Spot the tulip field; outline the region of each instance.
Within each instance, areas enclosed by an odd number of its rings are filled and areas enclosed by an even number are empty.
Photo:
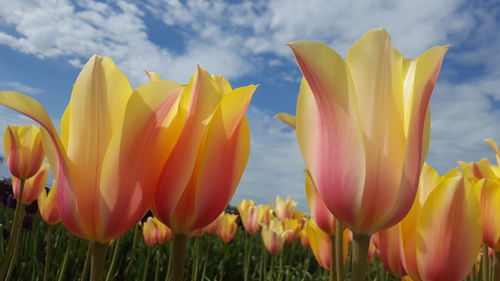
[[[372,29],[356,41],[344,57],[322,42],[299,41],[288,44],[303,77],[298,89],[296,116],[277,112],[275,122],[285,122],[294,132],[304,160],[303,184],[309,207],[298,208],[292,197],[278,197],[260,205],[249,199],[229,205],[245,170],[250,152],[250,128],[246,113],[257,85],[234,88],[223,75],[214,75],[198,66],[188,83],[173,82],[150,71],[144,72],[149,81],[133,90],[127,78],[109,57],[93,55],[83,67],[74,84],[69,102],[57,127],[38,101],[22,93],[11,91],[0,91],[0,104],[18,112],[33,121],[31,125],[7,127],[4,136],[4,150],[11,177],[0,182],[0,280],[52,280],[109,281],[113,280],[218,281],[226,280],[261,281],[323,280],[338,281],[394,280],[417,281],[500,281],[500,151],[494,139],[484,140],[497,164],[486,158],[471,162],[457,161],[456,167],[441,175],[425,161],[429,146],[431,119],[429,104],[448,46],[432,47],[417,58],[407,59],[392,45],[390,36],[385,29]],[[47,182],[50,172],[54,181]]]

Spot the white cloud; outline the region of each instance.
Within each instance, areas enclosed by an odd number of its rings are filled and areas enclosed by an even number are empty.
[[[11,91],[16,91],[21,92],[25,94],[36,96],[43,92],[43,90],[39,88],[32,87],[15,81],[0,81],[0,88],[1,90],[5,90],[7,89]]]

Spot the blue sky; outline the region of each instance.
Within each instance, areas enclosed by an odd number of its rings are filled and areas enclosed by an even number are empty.
[[[500,4],[496,1],[434,0],[406,1],[295,0],[241,1],[162,0],[134,1],[0,0],[0,90],[17,90],[37,98],[57,123],[70,97],[72,85],[81,67],[92,54],[111,56],[128,77],[134,88],[147,81],[143,69],[157,72],[166,79],[186,82],[198,63],[210,72],[225,75],[234,87],[260,83],[248,113],[251,128],[252,150],[247,169],[235,196],[235,202],[247,197],[263,203],[279,195],[290,195],[298,201],[300,209],[307,209],[304,191],[303,163],[292,131],[271,116],[279,112],[294,113],[300,75],[286,43],[297,40],[317,40],[326,43],[343,55],[354,41],[371,28],[384,27],[391,33],[394,45],[407,57],[416,57],[434,45],[452,44],[452,48],[446,56],[441,75],[431,101],[432,115],[431,146],[427,161],[442,173],[456,166],[456,160],[472,161],[494,156],[482,141],[486,137],[500,141],[500,18]],[[27,124],[29,120],[5,108],[0,108],[0,128],[2,132],[7,124]],[[0,175],[6,175],[7,171],[4,165],[0,170]]]

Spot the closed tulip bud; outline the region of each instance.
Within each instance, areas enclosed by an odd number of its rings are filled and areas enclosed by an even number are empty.
[[[302,224],[298,221],[295,219],[285,219],[281,222],[283,223],[284,230],[288,230],[290,231],[287,236],[286,238],[286,242],[289,243],[290,243],[294,242],[296,238],[297,238],[302,227]]]
[[[307,222],[306,221],[304,225],[301,229],[299,233],[300,240],[301,244],[304,248],[306,248],[310,247],[309,238],[308,240],[306,225]]]
[[[262,224],[262,228],[261,233],[263,242],[268,252],[274,255],[281,251],[285,242],[286,238],[290,231],[283,228],[282,222],[276,220],[272,220],[268,225]]]
[[[18,179],[25,180],[32,177],[37,173],[41,166],[45,155],[42,143],[39,129],[33,125],[28,125],[26,126],[8,126],[4,135],[4,148],[8,166],[12,175]]]
[[[284,201],[280,196],[276,196],[276,204],[275,209],[276,215],[279,220],[283,220],[288,218],[290,219],[294,217],[295,209],[297,202],[291,199],[288,195]]]
[[[55,182],[54,182],[51,187],[48,191],[44,189],[42,191],[39,195],[38,199],[37,199],[39,211],[42,218],[46,223],[51,224],[59,223],[60,219],[58,208],[56,194],[57,190],[57,186]]]
[[[145,223],[143,223],[143,237],[145,244],[150,247],[156,244],[162,244],[172,237],[172,232],[167,226],[160,222],[157,218],[153,217],[149,217]]]
[[[42,191],[45,186],[47,179],[49,170],[49,166],[45,163],[38,172],[32,177],[26,180],[24,184],[24,189],[22,201],[23,204],[29,204],[36,200]],[[13,193],[16,199],[19,200],[20,183],[20,179],[13,177],[12,180],[13,189]]]
[[[232,214],[223,214],[221,218],[220,219],[217,231],[217,233],[220,239],[225,243],[226,243],[230,242],[233,238],[237,230],[237,227],[236,220],[238,217],[238,215]]]

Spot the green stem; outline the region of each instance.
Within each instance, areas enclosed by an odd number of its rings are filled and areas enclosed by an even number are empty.
[[[64,279],[64,275],[67,265],[72,245],[72,237],[70,236],[68,240],[68,242],[67,246],[63,260],[63,262],[61,266],[58,278],[58,281],[62,281]]]
[[[265,276],[265,247],[262,242],[261,248],[260,263],[260,268],[259,281],[262,281],[266,279]]]
[[[309,248],[306,248],[307,253],[306,260],[305,258],[303,269],[304,269],[303,276],[301,280],[301,281],[305,281],[307,273],[309,268],[309,264],[311,251]]]
[[[224,254],[223,259],[220,264],[220,277],[219,281],[222,281],[223,279],[224,273],[224,269],[228,254],[227,244],[224,243],[223,248],[224,246]]]
[[[20,189],[18,199],[16,205],[14,216],[14,220],[12,225],[11,236],[9,240],[9,249],[12,243],[14,245],[8,253],[8,256],[11,256],[10,261],[8,258],[4,260],[4,263],[8,264],[8,269],[4,281],[8,281],[14,269],[18,254],[18,249],[20,241],[22,220],[24,215],[24,205],[22,202],[24,191],[25,180],[20,180]]]
[[[329,280],[332,281],[337,281],[336,277],[337,277],[335,269],[336,267],[336,235],[330,235],[330,261],[329,276]]]
[[[158,247],[156,247],[156,266],[155,270],[154,281],[158,281],[159,279],[160,262],[160,257],[161,259],[160,252],[160,248]]]
[[[107,245],[96,242],[91,242],[91,281],[100,281],[104,280],[104,268],[106,255]]]
[[[199,247],[199,236],[198,236],[194,238],[194,254],[192,268],[192,281],[196,281],[197,280],[198,266]]]
[[[88,279],[89,265],[90,258],[91,254],[91,244],[89,241],[85,260],[84,263],[84,265],[82,271],[82,275],[80,281],[84,281]]]
[[[168,263],[167,274],[165,280],[166,281],[170,281],[171,272],[173,256],[173,244],[172,242],[168,243],[170,244],[169,259]]]
[[[50,279],[48,279],[50,268],[50,262],[52,251],[52,235],[54,227],[53,225],[49,225],[48,228],[46,236],[46,253],[45,260],[44,275],[43,279],[44,281],[48,281]]]
[[[149,268],[149,264],[151,252],[151,247],[148,246],[147,248],[147,252],[145,264],[143,274],[142,280],[145,281],[147,280],[147,277]]]
[[[209,242],[207,245],[207,249],[205,255],[203,268],[202,272],[201,281],[203,281],[205,280],[207,264],[208,264],[208,260],[210,248],[211,248]]]
[[[369,268],[368,257],[368,249],[370,241],[370,236],[362,234],[353,234],[353,260],[352,277],[352,281],[365,281],[366,275]]]
[[[187,248],[188,237],[184,234],[174,234],[173,241],[173,258],[172,262],[171,273],[172,281],[183,281],[184,279],[185,262],[186,258]]]
[[[494,271],[493,280],[496,281],[500,281],[500,252],[495,252],[495,256]]]
[[[248,269],[249,245],[249,236],[247,232],[245,230],[244,235],[244,254],[243,269],[243,273],[244,281],[247,281],[248,279]]]
[[[268,280],[273,280],[274,274],[274,268],[276,257],[277,256],[273,255],[272,254],[270,264],[270,268],[269,273],[267,277],[270,279]]]
[[[138,238],[138,229],[139,227],[137,223],[134,228],[133,237],[132,248],[131,252],[128,256],[128,262],[126,268],[124,272],[125,276],[128,276],[128,273],[131,267],[135,260],[135,251],[137,243]]]
[[[342,223],[338,220],[336,222],[335,249],[335,257],[336,263],[335,263],[337,278],[338,281],[343,281],[344,278],[343,269],[343,228],[344,228]]]
[[[111,263],[107,274],[106,281],[111,281],[117,261],[119,250],[121,237],[118,237],[115,242],[113,254]]]
[[[279,257],[279,262],[278,279],[276,280],[280,281],[282,280],[283,268],[284,253],[284,249],[283,248],[280,252]]]

